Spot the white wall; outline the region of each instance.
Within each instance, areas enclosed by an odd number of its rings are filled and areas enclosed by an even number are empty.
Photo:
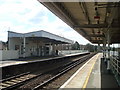
[[[17,50],[0,50],[0,60],[15,59],[19,58],[19,55]]]
[[[0,40],[0,50],[2,50],[2,42]]]
[[[59,55],[64,55],[73,54],[80,53],[87,52],[89,51],[83,50],[59,50]]]
[[[21,38],[9,38],[9,50],[15,50],[15,45],[21,45],[23,41],[23,39]]]
[[[45,51],[43,49],[42,51],[43,47],[41,50],[41,47],[45,46],[45,42],[41,41],[37,42],[36,40],[30,40],[30,38],[26,38],[25,42],[26,40],[25,49],[25,56],[27,57],[31,56],[32,53],[33,56],[37,56],[38,55],[37,52],[38,47],[39,49],[39,56],[44,56],[45,55]],[[19,50],[18,48],[19,52],[19,57],[23,57],[23,38],[21,38],[17,37],[19,38],[12,37],[14,38],[9,38],[9,50],[15,50],[15,45],[18,45],[19,46]],[[56,51],[56,47],[54,46],[53,48],[53,45],[49,45],[51,46],[48,46],[50,50],[49,53],[49,55],[52,55],[54,50],[55,51]],[[49,44],[48,42],[47,44]]]
[[[2,60],[2,50],[0,50],[0,60]]]

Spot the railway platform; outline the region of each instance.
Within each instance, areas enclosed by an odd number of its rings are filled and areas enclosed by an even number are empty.
[[[60,56],[48,56],[44,57],[46,56],[42,57],[29,57],[16,59],[4,60],[0,61],[0,67],[8,66],[21,64],[33,62],[42,61],[46,61],[54,59],[62,58],[67,57],[69,57],[82,54],[87,53],[89,52],[82,52],[84,53],[79,53],[71,54]]]
[[[113,74],[112,73],[107,71],[106,66],[103,60],[101,60],[102,54],[103,53],[99,53],[95,55],[80,68],[62,85],[59,89],[59,90],[63,90],[67,88],[71,89],[74,88],[84,88],[82,89],[91,88],[119,88],[119,87],[115,78]]]
[[[44,61],[52,58],[56,58],[58,56],[48,56],[46,57],[28,57],[24,58],[14,59],[4,60],[0,61],[0,67],[8,66],[20,64],[27,63],[35,61],[39,61],[37,60],[41,61],[45,60]]]

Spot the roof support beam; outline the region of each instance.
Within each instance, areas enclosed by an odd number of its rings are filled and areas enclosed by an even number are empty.
[[[86,24],[82,25],[76,25],[72,27],[74,28],[108,28],[108,24]],[[117,24],[113,24],[109,27],[114,28],[119,28],[119,25]]]
[[[76,25],[72,28],[107,28],[107,24],[86,24],[82,25],[78,25],[80,26]]]
[[[90,21],[89,16],[85,2],[79,2],[79,4],[83,12],[83,13],[85,16],[88,22],[89,25],[90,23]]]
[[[61,3],[63,2],[41,2],[41,0],[37,0],[46,7],[57,16],[67,24],[70,26],[77,25],[76,21],[74,19],[71,14],[67,11],[66,7],[63,7],[65,6]]]
[[[91,37],[106,37],[103,35],[97,34],[99,35],[93,34],[88,35]]]
[[[103,40],[94,40],[90,41],[93,43],[97,43],[102,44],[103,42]]]
[[[73,17],[63,4],[59,2],[60,3],[56,2],[58,3],[54,2],[53,1],[53,5],[61,12],[59,13],[63,13],[63,14],[66,18],[70,18],[68,19],[73,22],[74,24],[78,24],[77,23]]]

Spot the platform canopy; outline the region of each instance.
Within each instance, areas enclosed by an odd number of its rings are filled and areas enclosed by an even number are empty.
[[[26,33],[20,33],[9,31],[8,32],[8,37],[11,38],[15,38],[19,37],[20,38],[24,38],[24,37],[29,39],[35,42],[40,41],[44,42],[45,43],[58,44],[69,44],[73,43],[73,41],[65,38],[51,33],[41,30],[39,31],[32,32]]]
[[[41,3],[56,15],[67,24],[75,30],[84,37],[91,42],[96,44],[99,43],[101,44],[102,43],[106,40],[108,32],[109,30],[110,36],[110,43],[120,43],[120,2],[41,2],[41,0],[37,0]]]

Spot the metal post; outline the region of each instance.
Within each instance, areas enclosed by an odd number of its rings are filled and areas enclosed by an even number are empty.
[[[25,59],[25,53],[26,43],[26,39],[24,35],[23,40],[23,56]]]
[[[8,30],[8,50],[10,50],[10,39],[9,34],[10,32]]]
[[[39,56],[39,49],[38,40],[36,40],[37,48],[37,56]]]
[[[119,59],[117,59],[117,79],[118,81],[119,69]],[[118,57],[120,53],[118,49]],[[118,43],[118,48],[120,48],[119,45]]]
[[[53,47],[52,48],[52,43],[49,43],[49,55],[52,55]]]
[[[110,68],[110,52],[109,48],[110,50],[110,45],[108,43],[108,59],[107,66],[107,70],[111,69]]]
[[[106,41],[104,39],[103,46],[103,58],[106,63]]]
[[[54,42],[52,45],[52,55],[55,55],[55,53],[57,46],[55,46]]]
[[[103,52],[102,50],[103,54],[103,60],[105,57],[105,48],[104,50],[105,46],[103,41]]]
[[[119,73],[118,75],[119,71],[119,69],[118,71],[119,67],[119,65],[118,67],[119,63],[117,58],[117,79],[118,77]]]
[[[107,70],[110,70],[110,33],[109,29],[107,35],[108,47],[108,55],[107,66]]]
[[[98,49],[97,47],[99,53],[100,49],[100,44],[98,42]]]

